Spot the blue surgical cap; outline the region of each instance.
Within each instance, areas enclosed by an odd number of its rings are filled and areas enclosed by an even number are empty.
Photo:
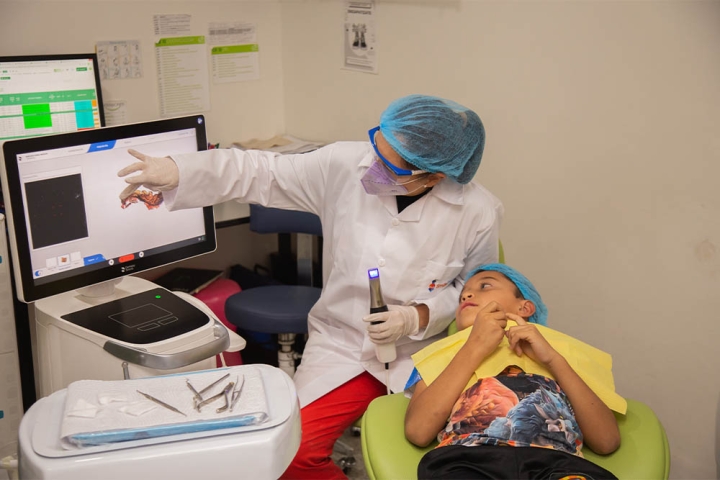
[[[548,311],[539,293],[529,279],[515,269],[504,264],[493,263],[479,266],[472,270],[466,277],[466,281],[479,272],[484,271],[497,271],[505,276],[516,285],[524,299],[532,301],[536,308],[535,313],[527,320],[531,323],[535,323],[543,325],[547,324]]]
[[[475,112],[454,102],[437,97],[421,95],[410,95],[393,101],[382,114],[380,120],[380,131],[387,142],[403,159],[420,169],[435,173],[443,173],[456,182],[466,185],[473,178],[481,162],[485,141],[485,132],[482,122]]]

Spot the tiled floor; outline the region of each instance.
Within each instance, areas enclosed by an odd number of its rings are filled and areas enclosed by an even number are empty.
[[[341,445],[336,444],[332,457],[335,463],[342,466],[342,458],[352,457],[355,460],[354,465],[346,470],[346,474],[350,480],[368,480],[368,476],[365,467],[362,456],[361,443],[361,438],[359,434],[354,434],[350,428],[340,439]]]

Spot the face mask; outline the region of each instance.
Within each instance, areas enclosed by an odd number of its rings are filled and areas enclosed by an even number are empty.
[[[401,196],[413,193],[425,187],[421,181],[419,187],[409,191],[406,185],[420,181],[429,177],[429,173],[419,175],[407,176],[409,180],[402,182],[386,167],[377,159],[361,178],[361,182],[367,194],[381,196]]]

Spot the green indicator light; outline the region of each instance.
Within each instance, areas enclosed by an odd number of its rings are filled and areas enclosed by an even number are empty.
[[[155,298],[160,299],[161,297],[161,295],[156,295]]]

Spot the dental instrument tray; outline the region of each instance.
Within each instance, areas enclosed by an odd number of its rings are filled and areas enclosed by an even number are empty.
[[[134,380],[112,381],[76,381],[66,389],[53,393],[49,399],[56,396],[52,407],[38,420],[49,427],[33,431],[33,445],[38,454],[48,457],[62,457],[220,435],[243,433],[272,428],[288,420],[292,408],[286,397],[293,391],[289,387],[290,379],[276,368],[265,365],[244,365],[233,367]],[[187,383],[194,386],[196,391],[207,389],[202,398],[209,401],[205,407],[197,408],[198,402]],[[183,416],[142,395],[138,390],[182,412]],[[211,401],[212,397],[226,390],[228,394]],[[235,393],[236,404],[230,408]],[[242,388],[234,389],[237,384],[242,384]]]

